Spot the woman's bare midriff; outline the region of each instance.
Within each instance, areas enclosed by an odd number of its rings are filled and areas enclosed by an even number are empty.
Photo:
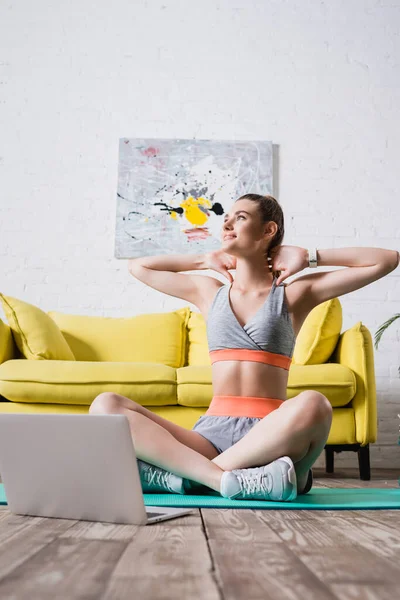
[[[275,398],[283,400],[287,399],[287,392],[288,371],[279,367],[256,362],[246,361],[220,361],[212,364],[212,375],[213,395],[219,395]]]

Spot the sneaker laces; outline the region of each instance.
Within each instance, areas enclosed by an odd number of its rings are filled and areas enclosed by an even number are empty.
[[[273,480],[271,474],[267,473],[263,473],[262,471],[257,469],[257,473],[248,473],[246,474],[239,471],[235,471],[235,474],[238,479],[242,489],[244,495],[250,495],[253,493],[261,491],[270,494],[272,490],[273,484]]]
[[[148,485],[150,486],[153,484],[162,486],[171,489],[167,482],[167,477],[168,473],[167,473],[162,470],[155,468],[149,468],[146,469],[144,473],[144,477]]]

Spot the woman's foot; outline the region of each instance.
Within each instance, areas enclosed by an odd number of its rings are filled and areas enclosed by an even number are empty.
[[[183,478],[154,465],[141,460],[137,458],[137,462],[143,493],[165,493],[186,494]]]
[[[226,498],[235,499],[255,499],[277,501],[290,501],[295,499],[297,494],[297,488],[296,475],[293,463],[289,457],[285,456],[274,461],[265,466],[243,469],[236,469],[224,472],[221,479],[221,495]]]

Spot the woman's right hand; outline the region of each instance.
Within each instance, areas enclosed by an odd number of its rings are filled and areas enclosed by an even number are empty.
[[[229,272],[229,269],[236,269],[236,257],[228,254],[221,249],[219,250],[213,251],[205,254],[204,256],[205,268],[213,269],[228,278],[231,283],[234,281],[232,276]]]

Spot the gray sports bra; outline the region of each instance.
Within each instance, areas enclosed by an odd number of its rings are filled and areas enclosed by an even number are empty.
[[[290,368],[296,338],[286,303],[285,294],[285,284],[276,285],[276,277],[274,277],[271,290],[264,303],[254,316],[242,327],[233,312],[230,304],[229,295],[232,284],[221,286],[218,290],[210,307],[206,325],[210,358],[212,363],[223,360],[243,360],[261,362],[286,369]]]

